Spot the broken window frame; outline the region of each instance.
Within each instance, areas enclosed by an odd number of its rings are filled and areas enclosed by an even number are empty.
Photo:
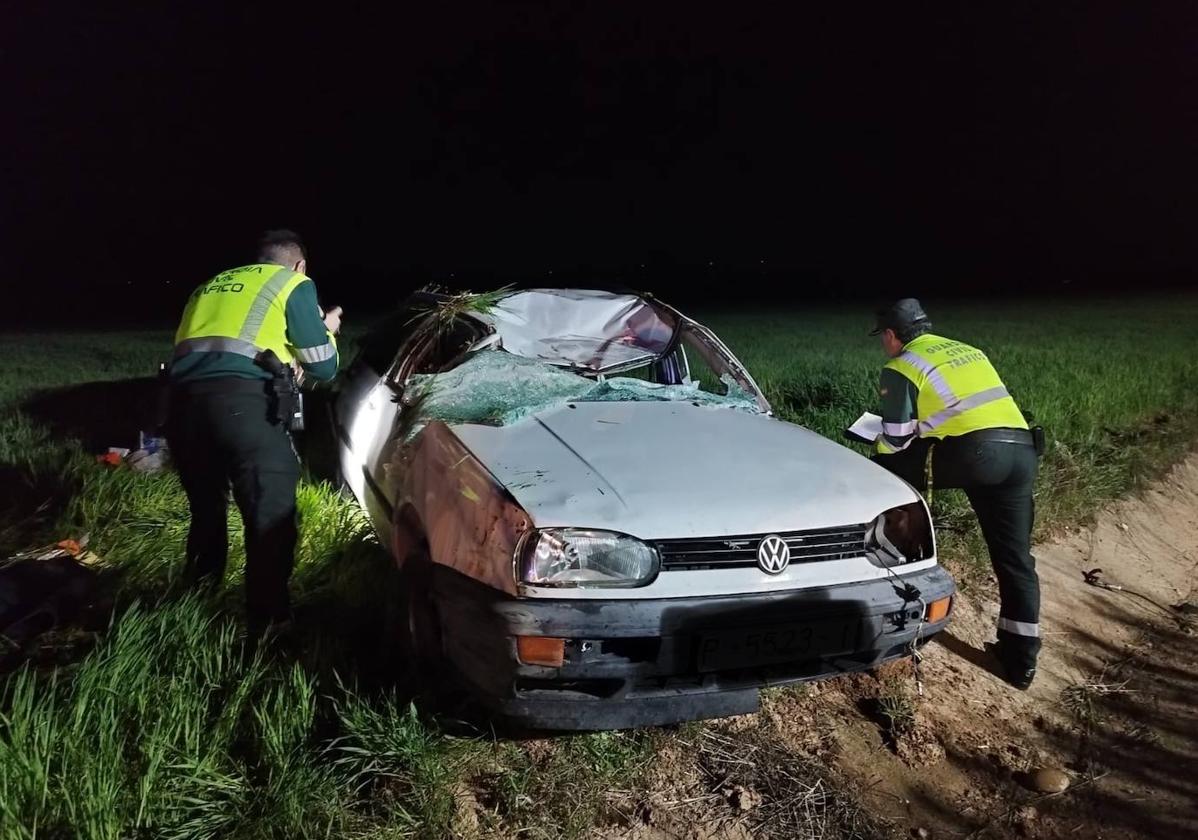
[[[674,334],[669,345],[659,355],[622,364],[600,371],[566,362],[554,365],[587,378],[601,379],[655,366],[672,355],[678,355],[681,361],[684,384],[693,381],[688,351],[694,351],[713,373],[722,379],[726,375],[756,401],[763,414],[772,415],[772,407],[749,372],[730,350],[711,330],[668,305],[645,296],[644,301],[675,323]],[[413,333],[400,346],[393,364],[385,376],[388,384],[401,399],[409,378],[418,372],[417,367],[436,335],[423,333],[418,324],[413,327]],[[436,373],[451,370],[473,353],[481,351],[504,352],[496,330],[485,318],[464,313],[455,317],[477,332],[477,338],[461,351],[440,366]],[[549,364],[555,364],[547,360],[537,360]],[[422,320],[434,314],[430,311]]]

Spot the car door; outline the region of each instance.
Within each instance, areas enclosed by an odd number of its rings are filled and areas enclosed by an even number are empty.
[[[402,361],[404,351],[411,342],[422,319],[429,312],[427,307],[405,306],[370,331],[360,342],[360,351],[343,376],[334,408],[334,426],[337,438],[341,477],[367,513],[382,537],[387,530],[393,501],[385,479],[384,449],[398,418],[400,393],[392,374]]]
[[[367,512],[384,544],[389,544],[391,514],[396,504],[396,482],[388,480],[388,468],[397,445],[405,408],[401,397],[410,375],[440,372],[462,357],[488,331],[481,323],[465,317],[455,318],[448,328],[430,330],[421,328],[429,314],[427,307],[407,313],[374,341],[368,336],[358,357],[351,366],[337,401],[335,422],[341,455],[341,472],[346,483]],[[392,361],[384,368],[384,358]]]

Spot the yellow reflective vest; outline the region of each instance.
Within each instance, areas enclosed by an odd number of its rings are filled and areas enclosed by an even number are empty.
[[[263,350],[272,350],[284,364],[289,364],[296,358],[287,340],[286,302],[291,293],[308,278],[303,274],[278,265],[254,264],[223,272],[196,290],[188,301],[175,337],[174,359],[195,352],[230,352],[253,359]]]
[[[917,388],[916,415],[911,429],[918,437],[939,439],[991,428],[1028,429],[1027,421],[983,351],[958,341],[931,334],[924,334],[906,344],[901,354],[887,362],[885,366],[910,380]],[[883,453],[892,451],[880,437],[878,450]]]

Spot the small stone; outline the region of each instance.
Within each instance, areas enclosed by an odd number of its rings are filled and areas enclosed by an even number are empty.
[[[917,840],[930,840],[931,836],[931,832],[927,828],[921,827],[911,829],[911,836]]]
[[[1070,787],[1070,778],[1062,769],[1046,767],[1035,770],[1028,775],[1028,783],[1032,790],[1042,793],[1062,793]]]

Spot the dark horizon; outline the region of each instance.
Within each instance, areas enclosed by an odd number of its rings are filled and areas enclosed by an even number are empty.
[[[782,280],[790,299],[1103,294],[1193,287],[1198,262],[1197,65],[1192,59],[1198,10],[1084,6],[938,10],[934,15],[893,8],[714,14],[689,8],[536,5],[393,11],[372,17],[340,11],[317,19],[263,8],[113,11],[82,5],[15,14],[2,62],[10,117],[4,183],[10,303],[24,318],[173,320],[188,290],[218,270],[248,262],[253,240],[264,227],[294,227],[309,242],[312,274],[326,303],[374,309],[427,282],[451,287],[620,283],[684,302],[776,300],[768,286]]]

